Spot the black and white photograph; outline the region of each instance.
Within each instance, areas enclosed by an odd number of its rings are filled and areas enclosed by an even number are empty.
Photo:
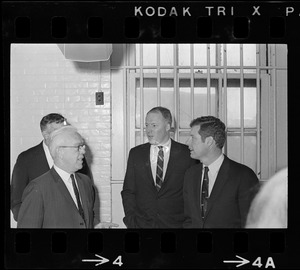
[[[3,110],[4,154],[4,269],[231,269],[260,268],[299,269],[298,181],[296,176],[297,148],[297,91],[299,87],[299,33],[300,4],[296,1],[211,1],[2,1]]]
[[[162,229],[167,228],[287,228],[287,68],[287,45],[281,44],[152,44],[11,44],[11,90],[10,94],[11,132],[11,228],[157,228]],[[74,189],[71,179],[72,173],[77,181]]]

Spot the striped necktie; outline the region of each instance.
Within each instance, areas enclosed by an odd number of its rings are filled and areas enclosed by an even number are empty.
[[[84,216],[84,212],[82,206],[79,195],[79,192],[75,182],[75,179],[74,174],[70,174],[72,175],[70,176],[72,181],[72,184],[76,198],[77,202],[78,208],[79,213],[83,219],[84,220],[85,220]]]
[[[161,188],[163,181],[163,169],[164,157],[163,146],[158,146],[159,149],[157,161],[156,179],[156,188],[158,192]]]
[[[206,165],[204,168],[204,173],[202,185],[201,194],[201,214],[202,218],[204,218],[207,208],[207,202],[209,197],[208,192],[209,181],[208,174],[209,169]]]

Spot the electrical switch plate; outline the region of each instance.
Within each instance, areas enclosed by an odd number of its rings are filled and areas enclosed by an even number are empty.
[[[96,105],[104,105],[104,97],[103,92],[96,92],[95,98],[96,100]]]

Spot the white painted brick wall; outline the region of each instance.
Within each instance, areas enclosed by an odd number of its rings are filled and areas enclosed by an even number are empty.
[[[97,187],[100,198],[99,212],[97,214],[101,221],[111,221],[111,148],[111,92],[110,61],[83,63],[66,60],[56,44],[14,44],[11,48],[11,172],[19,153],[39,143],[42,139],[39,124],[42,117],[49,113],[57,112],[65,116],[72,125],[76,127],[85,140],[87,145],[86,157],[93,175],[95,186]],[[95,105],[95,95],[97,91],[104,91],[104,105]]]

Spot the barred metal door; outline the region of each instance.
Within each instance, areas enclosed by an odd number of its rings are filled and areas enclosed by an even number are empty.
[[[155,106],[164,106],[170,109],[174,118],[172,137],[176,140],[185,143],[189,136],[189,125],[192,119],[205,115],[213,115],[223,120],[227,127],[227,142],[223,150],[229,157],[250,167],[261,177],[261,85],[267,86],[266,67],[260,66],[259,45],[242,45],[237,44],[225,45],[195,44],[166,44],[162,45],[156,44],[136,45],[135,66],[127,68],[128,88],[128,95],[127,104],[129,120],[128,125],[128,148],[133,147],[147,141],[144,126],[145,113]],[[173,60],[169,57],[169,62],[162,56],[161,47],[169,46]],[[206,55],[206,61],[203,60],[202,55]],[[247,47],[247,55],[243,51]],[[143,51],[148,48],[147,54]],[[164,52],[168,51],[164,47]],[[189,55],[184,57],[182,54]]]

